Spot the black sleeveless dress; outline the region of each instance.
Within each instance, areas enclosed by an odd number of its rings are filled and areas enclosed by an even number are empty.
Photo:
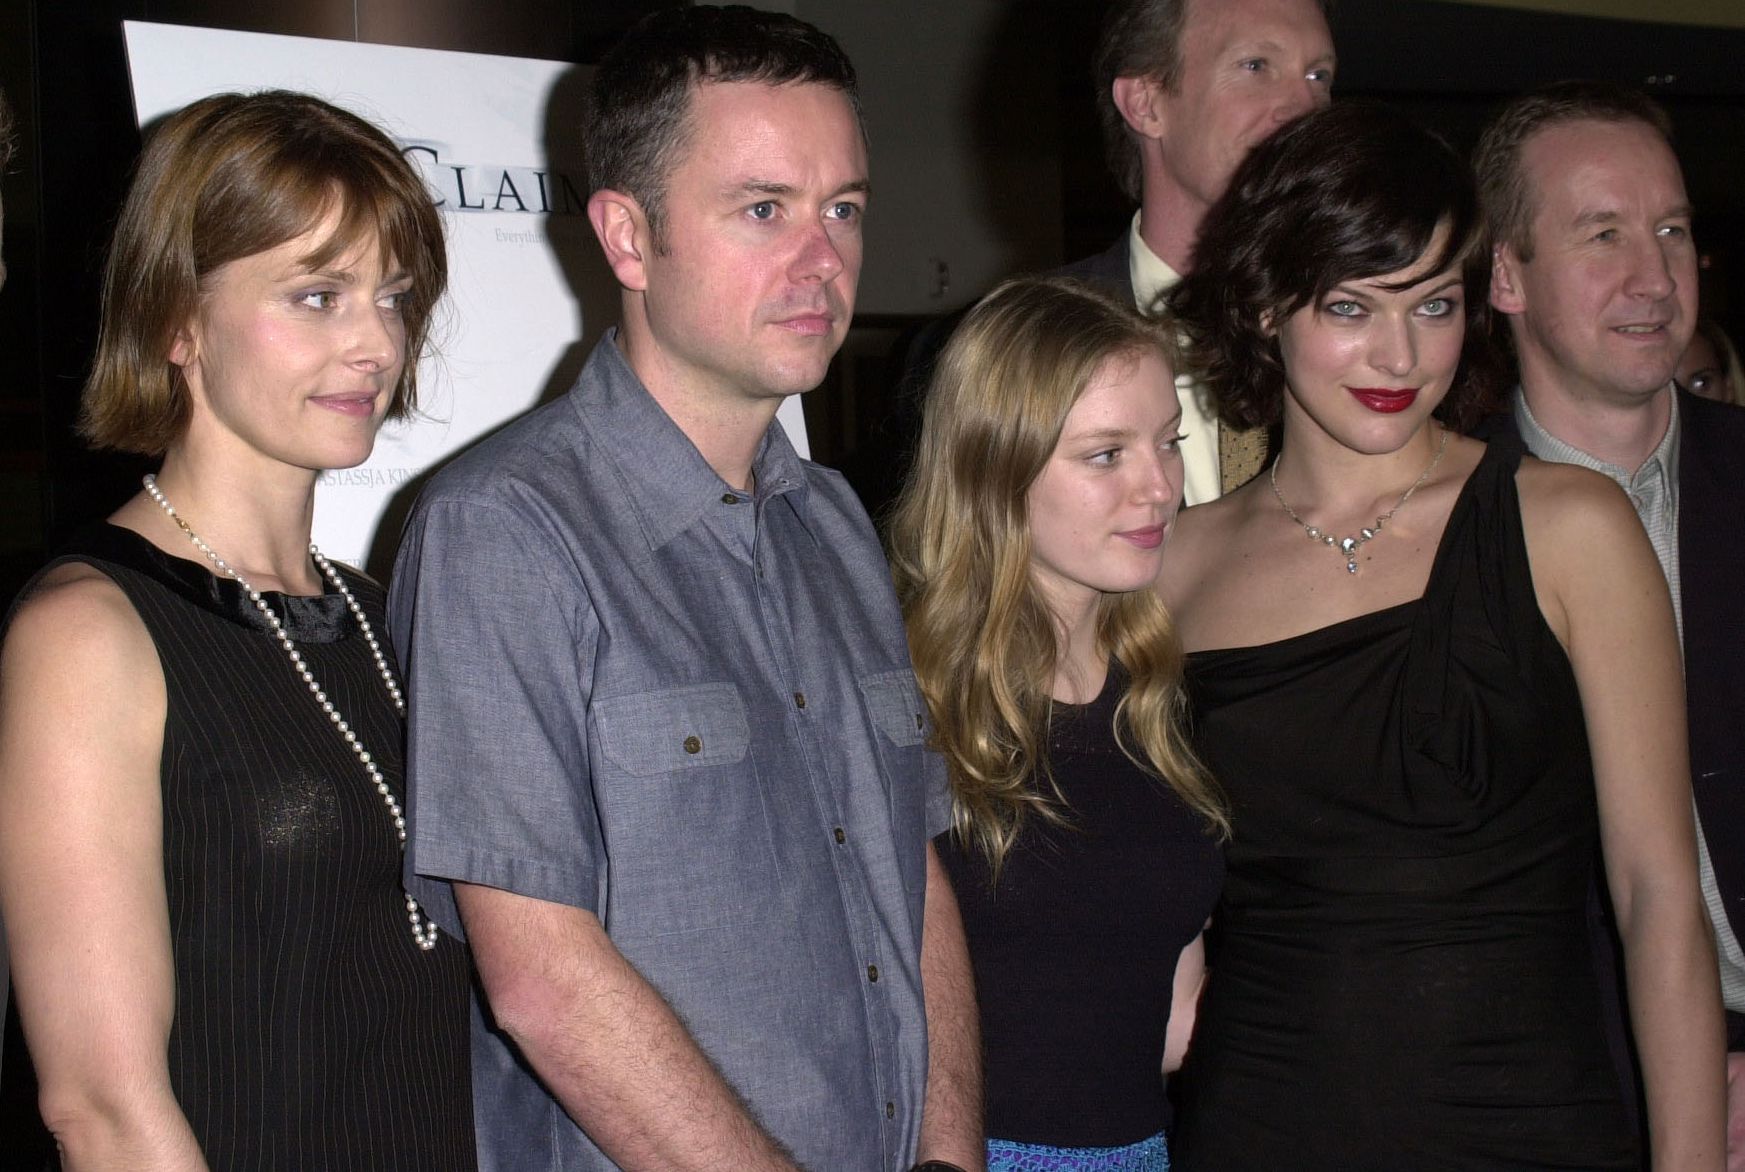
[[[331,724],[240,587],[187,560],[170,557],[130,530],[106,524],[83,531],[58,561],[87,562],[115,581],[135,607],[156,645],[169,697],[161,762],[165,872],[176,986],[168,1057],[172,1087],[213,1170],[455,1170],[475,1168],[469,1049],[469,969],[465,949],[446,935],[432,952],[419,951],[410,934],[401,883],[402,853],[388,811],[358,760]],[[402,725],[342,596],[331,588],[320,598],[265,595],[318,680],[403,801]],[[382,593],[374,584],[349,571],[344,577],[385,646]]]
[[[1607,1049],[1585,920],[1597,855],[1597,810],[1585,730],[1573,669],[1538,609],[1527,562],[1514,476],[1522,452],[1516,440],[1489,447],[1453,507],[1423,598],[1264,646],[1195,653],[1187,674],[1199,747],[1231,797],[1234,834],[1219,921],[1222,934],[1184,1077],[1188,1084],[1175,1151],[1178,1167],[1194,1172],[1251,1170],[1628,1169],[1638,1166],[1617,1079]]]

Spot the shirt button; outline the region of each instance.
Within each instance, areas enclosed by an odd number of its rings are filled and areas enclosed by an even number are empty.
[[[694,735],[690,735],[685,738],[682,744],[684,751],[688,754],[694,755],[700,753],[702,746],[702,742],[700,738]]]
[[[804,693],[797,691],[793,693],[793,697],[795,704],[798,709],[805,709],[806,705],[806,699]]]
[[[836,827],[833,831],[833,835],[836,843],[840,845],[845,843],[846,837],[844,829],[840,827]]]
[[[721,503],[730,505],[740,503],[740,498],[735,494],[728,492],[721,495]]]
[[[887,1101],[885,1105],[885,1115],[887,1119],[894,1119],[895,1113],[895,1107],[894,1102]]]
[[[924,722],[923,715],[918,712],[915,716],[917,731],[924,731]]]
[[[876,983],[879,978],[878,970],[876,965],[869,965],[867,970],[869,982]]]

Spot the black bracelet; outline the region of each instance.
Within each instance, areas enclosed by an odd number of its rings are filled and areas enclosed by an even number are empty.
[[[961,1167],[945,1161],[935,1160],[930,1160],[912,1165],[910,1172],[966,1172]]]

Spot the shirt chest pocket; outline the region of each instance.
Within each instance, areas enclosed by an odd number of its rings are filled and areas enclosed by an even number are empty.
[[[592,786],[608,857],[606,908],[609,931],[622,942],[691,933],[729,933],[737,925],[791,915],[777,861],[766,794],[752,753],[747,708],[738,688],[729,683],[709,683],[597,700],[591,714],[598,758]]]
[[[927,726],[924,702],[911,669],[900,669],[862,677],[858,682],[871,720],[878,732],[877,749],[885,779],[898,860],[912,915],[920,922],[921,900],[926,881],[925,853],[926,833]]]
[[[874,724],[885,739],[895,748],[910,748],[922,745],[925,739],[925,718],[923,702],[912,672],[907,669],[880,673],[861,679],[860,686]]]
[[[602,753],[617,770],[634,777],[649,777],[737,763],[746,756],[750,738],[746,712],[737,688],[726,683],[697,685],[600,701],[593,708]]]

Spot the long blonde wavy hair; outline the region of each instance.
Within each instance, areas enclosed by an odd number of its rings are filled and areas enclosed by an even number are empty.
[[[891,558],[917,678],[934,720],[933,744],[947,760],[954,797],[954,829],[960,840],[983,852],[996,875],[1027,821],[1034,816],[1067,825],[1070,813],[1051,772],[1046,745],[1057,654],[1056,625],[1032,576],[1028,494],[1059,442],[1068,413],[1105,362],[1154,349],[1173,359],[1170,329],[1078,281],[1036,276],[1003,283],[967,315],[940,356],[927,396],[920,445],[891,522]],[[1099,641],[1130,678],[1115,715],[1116,741],[1135,764],[1169,784],[1219,837],[1228,837],[1228,815],[1214,783],[1189,747],[1182,731],[1182,652],[1169,613],[1150,588],[1102,597],[1097,618]]]

